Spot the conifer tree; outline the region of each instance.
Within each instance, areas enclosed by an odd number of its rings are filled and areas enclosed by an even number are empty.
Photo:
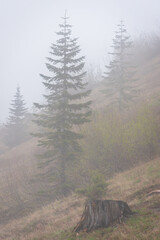
[[[25,140],[27,136],[26,135],[24,121],[25,115],[27,111],[23,97],[20,92],[20,87],[18,86],[16,90],[16,94],[15,94],[13,99],[11,102],[11,107],[8,109],[10,110],[9,113],[10,113],[7,124],[6,125],[6,143],[10,146],[12,147],[17,145],[21,143]]]
[[[91,102],[89,101],[85,101],[85,97],[89,95],[90,91],[84,89],[87,84],[84,80],[86,73],[83,69],[84,65],[84,57],[79,57],[80,48],[77,44],[77,38],[71,38],[71,25],[68,24],[68,18],[65,13],[63,20],[63,23],[59,25],[60,29],[57,33],[58,39],[55,44],[51,45],[50,57],[47,60],[46,66],[50,73],[50,77],[42,74],[41,75],[47,94],[44,95],[45,99],[45,104],[34,104],[41,112],[35,115],[35,122],[41,127],[42,131],[34,135],[39,138],[39,144],[46,149],[46,153],[42,156],[47,166],[50,162],[50,174],[54,175],[54,174],[58,175],[60,190],[62,194],[66,194],[68,190],[67,188],[66,175],[66,168],[68,161],[75,160],[78,154],[81,150],[78,140],[82,138],[82,135],[76,131],[74,126],[83,124],[89,121],[89,117],[91,113],[89,106]],[[52,168],[54,160],[57,160],[57,165]]]
[[[118,31],[116,31],[115,38],[113,39],[113,43],[112,47],[114,50],[108,54],[112,55],[112,59],[109,64],[109,66],[105,66],[107,71],[106,70],[103,77],[104,79],[105,90],[103,92],[107,97],[109,99],[109,103],[113,106],[113,105],[116,106],[121,110],[127,107],[128,103],[134,99],[137,95],[137,88],[135,84],[136,80],[135,75],[136,71],[135,66],[132,65],[131,56],[132,56],[131,52],[132,48],[132,41],[130,41],[130,36],[127,35],[127,32],[123,23],[123,21],[122,20],[118,26]]]

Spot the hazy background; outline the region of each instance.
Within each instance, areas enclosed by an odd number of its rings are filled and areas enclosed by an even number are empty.
[[[122,18],[123,19],[129,33],[133,39],[140,34],[146,32],[160,31],[160,1],[158,0],[107,0],[18,0],[0,0],[0,77],[1,81],[0,88],[0,123],[5,122],[7,118],[11,100],[16,91],[17,83],[21,88],[21,92],[30,109],[33,102],[42,100],[43,87],[38,73],[46,73],[45,63],[46,61],[45,57],[49,56],[49,47],[51,43],[56,41],[57,38],[55,33],[58,29],[58,25],[61,21],[61,16],[63,16],[66,8],[70,19],[70,24],[73,25],[73,37],[79,37],[79,43],[82,49],[82,53],[86,56],[87,65],[91,63],[103,67],[108,59],[107,53],[109,50],[116,26]]]

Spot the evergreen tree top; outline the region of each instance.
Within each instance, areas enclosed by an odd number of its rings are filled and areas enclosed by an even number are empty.
[[[24,117],[27,111],[27,107],[26,109],[25,104],[22,94],[21,96],[20,87],[18,86],[17,85],[16,92],[13,99],[11,101],[11,107],[9,109],[9,113],[10,113],[8,121],[8,124],[16,124],[24,119]]]
[[[108,70],[104,72],[104,77],[103,75],[104,81],[105,89],[103,92],[108,98],[111,105],[117,106],[120,110],[125,109],[128,105],[129,102],[133,101],[137,94],[137,86],[135,85],[135,81],[137,80],[135,76],[136,71],[135,70],[135,66],[133,66],[131,57],[132,55],[132,41],[131,41],[124,24],[122,20],[118,25],[118,29],[115,33],[115,36],[113,40],[113,46],[112,44],[113,51],[108,53],[114,56],[113,57],[109,64],[104,67]]]
[[[52,43],[50,47],[51,51],[50,52],[51,57],[47,57],[47,61],[46,66],[49,71],[52,75],[53,76],[47,76],[43,74],[40,74],[44,81],[43,82],[44,86],[48,89],[52,91],[56,92],[65,87],[66,92],[67,91],[74,90],[81,90],[85,88],[86,87],[86,83],[83,79],[87,72],[83,71],[85,57],[83,56],[78,56],[80,52],[80,47],[77,43],[77,38],[72,38],[71,35],[71,30],[72,26],[67,22],[68,18],[65,12],[65,16],[61,19],[63,19],[63,23],[59,25],[60,30],[56,33],[59,37],[56,43]],[[81,98],[80,94],[76,96]]]
[[[113,45],[110,47],[114,48],[115,52],[116,53],[108,53],[111,54],[115,55],[119,53],[121,52],[116,52],[116,50],[120,50],[122,52],[126,50],[126,49],[131,47],[132,45],[132,40],[131,42],[130,37],[127,33],[127,31],[123,22],[123,20],[121,20],[120,24],[116,25],[118,26],[118,30],[115,32],[115,36],[113,40]]]

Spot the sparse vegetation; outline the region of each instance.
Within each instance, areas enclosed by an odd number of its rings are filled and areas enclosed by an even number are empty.
[[[32,239],[41,240],[72,240],[79,239],[83,240],[94,239],[117,239],[121,240],[124,239],[128,240],[144,239],[148,240],[149,239],[159,240],[160,232],[159,226],[157,224],[160,220],[160,216],[159,211],[160,205],[158,196],[153,196],[147,197],[147,193],[154,189],[156,189],[159,184],[159,180],[156,176],[158,171],[160,171],[160,158],[157,158],[149,162],[141,164],[142,165],[122,173],[117,174],[114,178],[110,179],[110,183],[108,187],[107,198],[112,199],[122,199],[127,202],[131,208],[135,213],[132,217],[127,219],[121,224],[115,225],[105,229],[98,229],[88,234],[84,232],[77,234],[72,232],[74,226],[79,220],[83,210],[85,199],[77,197],[74,193],[73,195],[57,201],[38,210],[22,218],[11,221],[5,225],[1,225],[0,235],[2,240],[34,240]],[[158,166],[152,170],[152,178],[148,172],[154,166]]]

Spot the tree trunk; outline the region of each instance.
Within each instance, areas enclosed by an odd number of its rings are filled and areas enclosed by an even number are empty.
[[[107,227],[111,225],[116,221],[117,221],[121,222],[123,218],[127,216],[132,214],[132,212],[127,203],[122,201],[110,200],[91,200],[86,203],[85,208],[80,221],[74,229],[75,232],[83,231],[87,231],[88,232],[94,229],[96,229],[102,227]]]

